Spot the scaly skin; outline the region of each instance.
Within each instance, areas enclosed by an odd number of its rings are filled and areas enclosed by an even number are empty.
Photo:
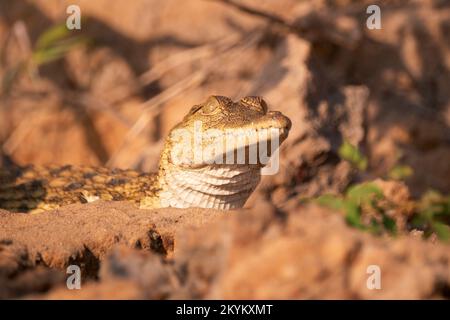
[[[245,130],[257,130],[256,132],[272,130],[277,133],[280,145],[287,136],[291,125],[290,120],[279,112],[267,111],[267,105],[261,97],[246,97],[237,102],[221,96],[212,96],[202,104],[194,106],[179,124],[172,129],[167,138],[160,159],[158,173],[142,173],[135,171],[103,168],[67,166],[59,167],[45,167],[31,166],[6,170],[0,168],[0,208],[15,212],[38,212],[57,208],[68,204],[91,202],[97,199],[131,201],[145,208],[178,207],[196,207],[222,209],[241,208],[260,180],[260,171],[264,164],[259,161],[250,162],[250,147],[257,144],[245,134],[240,147],[245,156],[244,162],[227,164],[212,163],[207,156],[197,158],[197,151],[212,145],[223,147],[215,155],[214,159],[226,159],[226,154],[237,156],[236,145],[231,146],[223,142],[227,135],[234,134],[241,136]],[[199,140],[194,137],[195,132],[205,134],[213,129],[215,133]],[[258,142],[270,143],[258,136]],[[200,122],[201,128],[195,127]]]

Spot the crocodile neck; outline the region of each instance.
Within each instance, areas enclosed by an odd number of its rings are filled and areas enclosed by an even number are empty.
[[[218,165],[195,169],[188,170],[179,168],[175,166],[169,166],[160,180],[161,186],[161,190],[158,195],[161,207],[171,207],[184,208],[191,207],[212,208],[225,210],[239,208],[243,206],[247,199],[257,186],[260,180],[260,169],[243,165],[230,166],[228,165]]]

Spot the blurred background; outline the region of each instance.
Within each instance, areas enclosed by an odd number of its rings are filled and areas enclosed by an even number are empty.
[[[292,119],[293,129],[282,150],[282,167],[278,176],[268,177],[262,188],[268,189],[274,203],[282,203],[294,195],[312,196],[328,192],[341,192],[350,182],[363,177],[387,177],[404,180],[412,194],[417,196],[430,189],[448,194],[450,187],[450,2],[441,0],[390,1],[312,0],[247,0],[243,1],[123,0],[68,1],[58,0],[0,0],[0,149],[2,166],[34,164],[74,164],[155,170],[164,137],[192,105],[203,101],[211,94],[224,95],[236,99],[246,95],[262,95],[273,109],[280,110]],[[82,17],[81,30],[68,30],[65,25],[68,15],[65,10],[72,4],[79,5]],[[368,30],[366,7],[371,4],[380,5],[382,29]]]

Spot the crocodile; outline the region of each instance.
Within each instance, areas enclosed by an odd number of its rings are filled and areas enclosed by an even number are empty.
[[[130,170],[68,165],[64,166],[43,166],[31,165],[0,169],[0,208],[15,212],[27,212],[36,213],[61,207],[68,204],[92,202],[98,200],[131,201],[141,208],[154,208],[173,207],[178,208],[195,207],[228,210],[242,207],[261,179],[261,171],[267,163],[260,156],[264,150],[270,158],[279,146],[287,138],[291,125],[289,118],[277,111],[269,111],[267,103],[260,97],[254,96],[245,97],[236,102],[224,96],[210,96],[205,102],[193,106],[188,113],[169,133],[160,156],[159,168],[155,174]]]

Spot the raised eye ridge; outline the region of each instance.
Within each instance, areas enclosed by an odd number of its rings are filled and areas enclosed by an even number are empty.
[[[242,98],[240,101],[241,104],[246,105],[254,109],[256,109],[265,113],[267,113],[268,108],[267,104],[261,97],[257,96],[249,96]]]
[[[219,106],[219,102],[217,98],[218,97],[212,96],[202,105],[201,112],[204,114],[210,114],[214,112]]]

